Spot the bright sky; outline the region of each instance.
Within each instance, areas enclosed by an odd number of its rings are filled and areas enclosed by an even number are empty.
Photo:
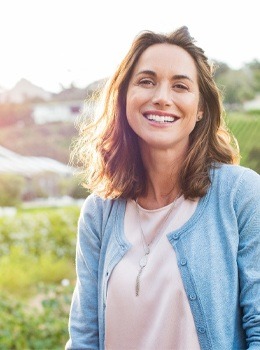
[[[116,67],[124,56],[136,34],[146,29],[162,32],[169,32],[182,25],[188,25],[191,34],[205,51],[209,58],[218,60],[226,63],[232,68],[239,68],[245,63],[256,59],[260,60],[260,39],[259,0],[240,1],[236,0],[122,0],[0,0],[0,87],[11,88],[20,78],[25,78],[49,91],[58,92],[62,83],[66,88],[73,81],[76,86],[83,87],[95,81],[111,75]]]

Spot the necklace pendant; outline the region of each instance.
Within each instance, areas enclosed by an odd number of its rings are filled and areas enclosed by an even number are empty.
[[[143,270],[143,267],[141,267],[139,271],[136,279],[136,283],[135,288],[136,296],[139,296],[140,290],[140,277]]]

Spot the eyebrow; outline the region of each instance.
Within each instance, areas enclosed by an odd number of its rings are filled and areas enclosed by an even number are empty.
[[[175,74],[177,75],[173,75],[172,79],[174,80],[179,79],[186,79],[192,82],[193,84],[193,80],[188,76],[184,74]],[[138,76],[144,74],[145,74],[156,77],[156,73],[154,71],[150,70],[143,70],[139,72],[136,75]]]

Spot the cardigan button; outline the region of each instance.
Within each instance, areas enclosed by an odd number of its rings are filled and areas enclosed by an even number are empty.
[[[196,295],[197,294],[193,294],[193,293],[189,295],[190,300],[195,300],[197,298]]]
[[[174,239],[178,239],[179,238],[179,234],[177,233],[176,232],[173,236]]]
[[[199,333],[205,333],[206,331],[205,327],[202,326],[197,328]]]
[[[181,265],[184,266],[187,264],[187,260],[184,258],[182,259],[181,260]]]

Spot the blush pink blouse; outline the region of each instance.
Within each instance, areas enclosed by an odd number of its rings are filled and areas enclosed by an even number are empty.
[[[140,291],[137,297],[135,292],[136,280],[140,268],[139,264],[140,258],[145,254],[141,238],[140,224],[138,218],[135,201],[131,200],[127,202],[124,225],[126,239],[133,245],[114,269],[108,282],[107,305],[105,316],[105,348],[113,350],[171,350],[199,350],[200,348],[193,318],[178,268],[175,253],[166,236],[167,233],[180,227],[190,218],[196,209],[197,201],[185,200],[182,195],[176,202],[176,204],[167,221],[160,237],[156,237],[162,223],[171,205],[155,210],[146,210],[139,206],[140,215],[142,227],[147,243],[153,241],[147,264],[140,275]]]

